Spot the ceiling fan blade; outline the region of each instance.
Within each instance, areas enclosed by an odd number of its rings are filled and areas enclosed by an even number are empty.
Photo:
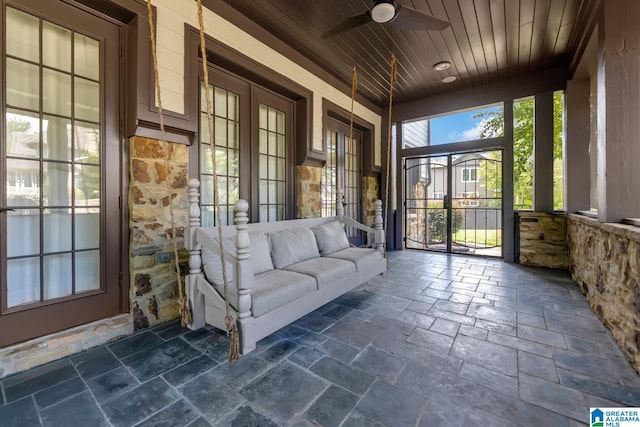
[[[334,27],[322,35],[322,38],[325,39],[365,24],[372,22],[371,16],[369,11],[362,14],[353,16],[349,18],[343,22]]]
[[[407,7],[398,5],[396,9],[396,16],[388,23],[402,29],[413,30],[428,30],[441,31],[450,26],[449,22],[417,10]]]

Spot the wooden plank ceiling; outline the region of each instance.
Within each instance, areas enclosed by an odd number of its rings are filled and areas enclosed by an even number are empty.
[[[591,28],[599,0],[398,0],[399,5],[411,7],[450,22],[451,26],[443,31],[414,31],[400,30],[388,24],[369,23],[327,39],[321,38],[323,34],[347,18],[367,11],[373,4],[372,0],[224,0],[229,5],[301,53],[350,87],[352,66],[357,66],[359,83],[358,92],[378,106],[385,106],[388,101],[389,61],[392,51],[397,58],[399,79],[394,94],[394,102],[403,103],[443,93],[506,80],[557,67],[569,67],[575,52],[584,48],[585,34]],[[432,65],[440,61],[450,61],[452,65],[447,71],[435,71]],[[446,76],[455,76],[456,80],[448,85],[441,81]]]

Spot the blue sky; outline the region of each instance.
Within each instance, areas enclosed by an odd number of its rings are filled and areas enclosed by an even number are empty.
[[[483,121],[487,119],[477,118],[473,118],[481,111],[494,112],[498,112],[502,110],[502,105],[498,106],[493,106],[432,118],[430,119],[431,131],[431,144],[434,145],[471,140],[478,139],[480,132],[483,127]]]

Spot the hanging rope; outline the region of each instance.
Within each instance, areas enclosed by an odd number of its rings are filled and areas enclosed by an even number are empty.
[[[188,307],[183,286],[182,278],[180,271],[176,231],[175,218],[173,206],[173,194],[168,178],[170,169],[169,162],[169,146],[165,138],[165,131],[161,92],[158,73],[158,69],[155,32],[151,0],[147,0],[148,17],[153,64],[155,76],[155,86],[157,94],[157,98],[160,126],[164,165],[166,177],[165,181],[168,194],[169,194],[169,208],[171,228],[171,238],[173,249],[174,266],[176,273],[179,297],[179,311],[181,315],[181,322],[182,326],[186,326],[192,322],[191,313]]]
[[[230,346],[228,358],[229,363],[239,358],[239,339],[235,319],[231,314],[228,298],[228,283],[223,243],[221,215],[219,201],[218,180],[216,168],[216,158],[214,142],[214,131],[212,105],[209,84],[206,50],[202,6],[201,0],[197,0],[200,37],[200,42],[206,98],[207,113],[209,136],[209,142],[211,150],[214,196],[214,205],[218,235],[222,271],[224,287],[225,313],[225,323],[227,331],[230,335]]]
[[[397,62],[394,54],[392,53],[390,64],[391,64],[391,69],[389,93],[388,120],[387,145],[387,159],[386,166],[385,191],[383,217],[383,222],[388,228],[387,218],[389,193],[390,184],[389,180],[390,176],[391,150],[392,122],[392,115],[393,93],[394,85],[397,81]],[[387,246],[385,241],[385,259],[387,256],[386,248]]]

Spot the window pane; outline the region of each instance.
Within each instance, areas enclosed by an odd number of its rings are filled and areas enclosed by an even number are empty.
[[[554,156],[554,162],[553,166],[554,174],[554,187],[553,192],[554,206],[554,210],[564,210],[564,179],[563,160],[564,138],[564,131],[563,127],[564,121],[564,91],[558,91],[554,93],[553,104],[553,109],[554,127],[553,131],[554,137],[554,146],[553,150]]]
[[[74,155],[77,162],[98,164],[100,163],[100,129],[98,125],[76,121],[74,134],[75,140],[75,151]]]
[[[276,129],[276,110],[272,108],[268,108],[268,120],[267,129],[270,131],[275,131]]]
[[[75,182],[75,206],[100,206],[100,168],[97,166],[81,165],[75,164],[75,174],[74,178]]]
[[[259,183],[259,202],[260,204],[264,204],[268,202],[268,181],[266,180],[260,180]]]
[[[276,182],[274,181],[269,181],[268,184],[268,203],[270,204],[274,204],[278,203],[277,197]]]
[[[271,179],[276,179],[276,158],[274,157],[269,156],[268,159],[268,178]]]
[[[212,174],[213,170],[212,162],[211,151],[210,145],[206,144],[201,144],[200,146],[201,174]]]
[[[75,74],[95,80],[99,80],[100,60],[100,45],[98,41],[77,33],[74,34],[74,70]]]
[[[79,78],[75,78],[75,114],[76,118],[95,122],[99,122],[100,118],[100,93],[99,84],[91,81]]]
[[[268,152],[268,140],[267,131],[261,129],[259,132],[259,152],[262,154],[267,154]]]
[[[44,282],[44,299],[47,300],[68,296],[72,294],[72,253],[46,256],[43,259],[44,277],[48,278]]]
[[[228,140],[227,142],[229,147],[234,148],[238,148],[239,144],[239,124],[236,122],[228,122],[227,127],[228,125]]]
[[[7,253],[8,257],[13,257],[38,254],[40,251],[40,214],[38,209],[20,209],[20,210],[7,212]]]
[[[6,154],[12,156],[39,158],[40,150],[39,137],[40,133],[39,128],[39,118],[37,114],[18,110],[7,109],[6,120]]]
[[[72,194],[71,190],[72,184],[71,165],[66,163],[48,162],[43,162],[43,176],[44,180],[43,187],[43,206],[70,206]]]
[[[37,66],[13,59],[7,57],[6,62],[6,101],[8,105],[35,110],[39,110],[39,99],[40,95],[39,84],[39,68]]]
[[[276,134],[272,132],[268,132],[268,154],[272,156],[278,155],[277,154]]]
[[[43,158],[47,158],[53,160],[71,161],[72,152],[71,147],[72,143],[70,131],[71,129],[71,122],[67,119],[50,116],[44,116],[45,138],[44,136],[43,147],[44,149]]]
[[[8,207],[31,206],[37,206],[40,202],[40,162],[38,161],[15,159],[6,159],[7,171],[7,181],[8,181],[6,198]]]
[[[69,72],[71,71],[71,31],[48,22],[43,21],[43,34],[42,38],[43,44],[43,53],[42,63],[47,66]]]
[[[239,120],[239,108],[238,95],[232,93],[228,93],[227,98],[228,106],[227,104],[228,119],[234,121]]]
[[[211,143],[210,138],[209,130],[208,117],[206,113],[201,113],[200,116],[200,139],[202,142],[210,144]]]
[[[238,201],[239,197],[239,180],[236,178],[229,178],[228,181],[228,195],[229,199],[228,203],[231,205],[235,204]]]
[[[21,12],[13,8],[7,7],[6,12],[6,54],[18,57],[35,62],[39,62],[39,19],[35,17]]]
[[[277,156],[281,157],[285,157],[285,139],[284,135],[277,135]]]
[[[227,175],[227,150],[223,148],[215,148],[216,160],[216,171],[217,175]]]
[[[8,308],[14,307],[23,304],[40,301],[40,259],[36,257],[32,258],[26,258],[11,260],[7,260],[7,304]]]
[[[264,179],[268,178],[267,177],[267,156],[265,155],[260,155],[259,162],[259,178]]]
[[[100,243],[100,212],[99,208],[84,209],[80,208],[75,210],[74,216],[75,226],[75,249],[78,250],[94,248],[98,248]]]
[[[43,72],[43,111],[49,113],[57,114],[67,116],[71,116],[71,76],[60,72],[44,69]]]
[[[226,120],[222,118],[216,117],[215,120],[214,130],[215,136],[215,145],[220,146],[227,146],[227,134],[226,132],[227,128],[226,124]]]
[[[214,197],[213,194],[213,175],[201,175],[201,203],[204,205],[212,205]]]
[[[266,205],[261,205],[259,209],[259,222],[267,222],[268,220],[268,210]]]
[[[533,209],[533,203],[534,138],[534,98],[526,98],[528,99],[517,100],[513,102],[514,116],[514,197],[514,209]]]
[[[70,209],[48,209],[44,211],[43,221],[44,253],[69,251],[72,249],[71,244],[71,239],[72,235],[71,231],[72,217]]]
[[[86,252],[80,252],[75,254],[75,293],[100,289],[100,256],[99,251],[88,251]]]
[[[214,94],[214,110],[215,116],[223,118],[227,118],[227,92],[223,89],[216,87]]]
[[[259,128],[262,129],[267,129],[267,112],[268,108],[264,105],[261,104],[259,107]]]
[[[238,151],[234,150],[230,150],[227,152],[228,158],[228,174],[231,176],[238,176],[239,172],[239,166]]]
[[[219,176],[218,179],[219,201],[220,204],[227,204],[227,181],[226,177],[222,176]],[[225,223],[224,219],[223,221],[222,219],[223,224]]]
[[[280,134],[286,133],[285,132],[285,127],[284,129],[285,123],[285,114],[282,112],[278,111],[277,114],[277,119],[276,117],[277,123],[276,132]]]

